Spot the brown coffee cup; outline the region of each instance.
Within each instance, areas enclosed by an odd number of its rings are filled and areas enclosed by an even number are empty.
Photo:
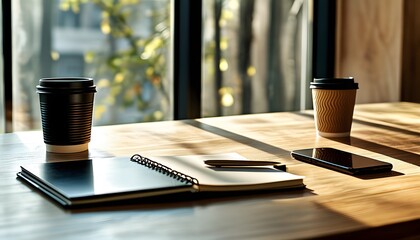
[[[356,92],[358,88],[358,83],[355,83],[353,77],[347,78],[315,78],[313,82],[309,83],[312,90],[312,94],[316,129],[318,135],[325,137],[345,137],[350,136],[355,102],[356,96]]]

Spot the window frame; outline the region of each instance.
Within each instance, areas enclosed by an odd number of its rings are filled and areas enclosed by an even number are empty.
[[[173,23],[174,27],[173,36],[173,70],[174,92],[174,120],[201,118],[201,98],[202,60],[201,56],[202,50],[202,0],[175,0],[173,3]]]
[[[4,104],[3,108],[4,114],[3,120],[4,124],[3,128],[6,133],[13,131],[12,122],[13,124],[13,106],[12,69],[12,33],[12,17],[11,10],[12,0],[2,0],[2,37],[3,71],[3,90]]]
[[[335,61],[336,27],[336,1],[324,0],[314,0],[314,7],[313,12],[314,16],[313,23],[313,45],[312,52],[313,50],[312,67],[313,70],[312,75],[315,78],[334,77],[335,73]]]
[[[173,54],[172,58],[173,64],[172,74],[174,83],[173,90],[173,120],[201,118],[201,109],[202,51],[202,0],[173,0],[173,33],[174,35],[172,44]],[[329,77],[334,76],[335,46],[335,19],[336,5],[335,1],[323,0],[313,0],[314,13],[313,24],[312,71],[312,77]],[[3,51],[3,68],[4,124],[4,128],[5,132],[13,132],[13,109],[12,42],[12,0],[2,0],[2,25],[3,39],[2,43]]]

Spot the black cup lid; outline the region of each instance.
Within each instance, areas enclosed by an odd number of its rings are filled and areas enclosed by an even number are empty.
[[[310,83],[310,88],[313,89],[344,89],[342,90],[351,89],[358,89],[358,83],[355,83],[353,77],[348,77],[346,78],[315,78],[313,82]]]
[[[96,87],[94,84],[93,78],[77,77],[61,77],[59,78],[43,78],[39,80],[39,84],[37,87],[38,92],[44,92],[42,93],[53,92],[70,92],[68,93],[77,92],[96,92]]]

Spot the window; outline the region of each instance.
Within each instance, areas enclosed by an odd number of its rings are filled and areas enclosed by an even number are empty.
[[[310,42],[312,1],[292,0],[257,0],[137,0],[99,1],[87,0],[80,1],[64,0],[22,0],[11,1],[12,19],[12,43],[13,51],[11,55],[13,70],[13,131],[40,129],[40,115],[36,86],[41,77],[83,76],[94,77],[98,90],[95,98],[94,125],[103,125],[136,122],[178,119],[191,115],[179,114],[183,108],[191,108],[191,99],[179,99],[186,95],[201,95],[198,115],[203,117],[275,111],[287,111],[310,107],[307,88],[311,73],[311,40]],[[182,49],[191,48],[197,49],[197,45],[200,49],[202,62],[189,62],[200,65],[200,70],[188,69],[188,61],[192,61]],[[202,75],[198,78],[184,75],[189,71],[196,71]],[[193,37],[201,34],[198,43]],[[186,13],[190,13],[189,18],[183,19]],[[184,37],[190,33],[190,40]],[[197,85],[197,79],[203,80]],[[200,25],[195,24],[194,17]]]
[[[203,68],[204,72],[202,97],[203,101],[202,116],[213,116],[277,111],[290,111],[306,108],[308,104],[307,89],[310,71],[307,62],[310,57],[308,49],[308,32],[310,28],[308,16],[310,1],[294,0],[213,0],[204,2],[204,55]]]
[[[12,1],[13,20],[13,85],[15,93],[13,101],[14,130],[23,130],[40,128],[40,117],[38,99],[35,88],[40,78],[45,77],[84,76],[93,77],[98,91],[95,97],[94,124],[99,125],[172,119],[169,70],[169,44],[171,40],[170,23],[170,0],[80,1],[63,0],[45,1],[33,1],[32,5],[26,1]]]

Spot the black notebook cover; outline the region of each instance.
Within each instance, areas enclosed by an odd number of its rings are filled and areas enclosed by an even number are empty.
[[[17,175],[64,206],[73,206],[94,203],[115,201],[182,192],[194,191],[193,184],[163,173],[158,171],[154,171],[147,167],[131,161],[126,157],[116,158],[48,163],[34,164],[21,167],[22,171]]]

